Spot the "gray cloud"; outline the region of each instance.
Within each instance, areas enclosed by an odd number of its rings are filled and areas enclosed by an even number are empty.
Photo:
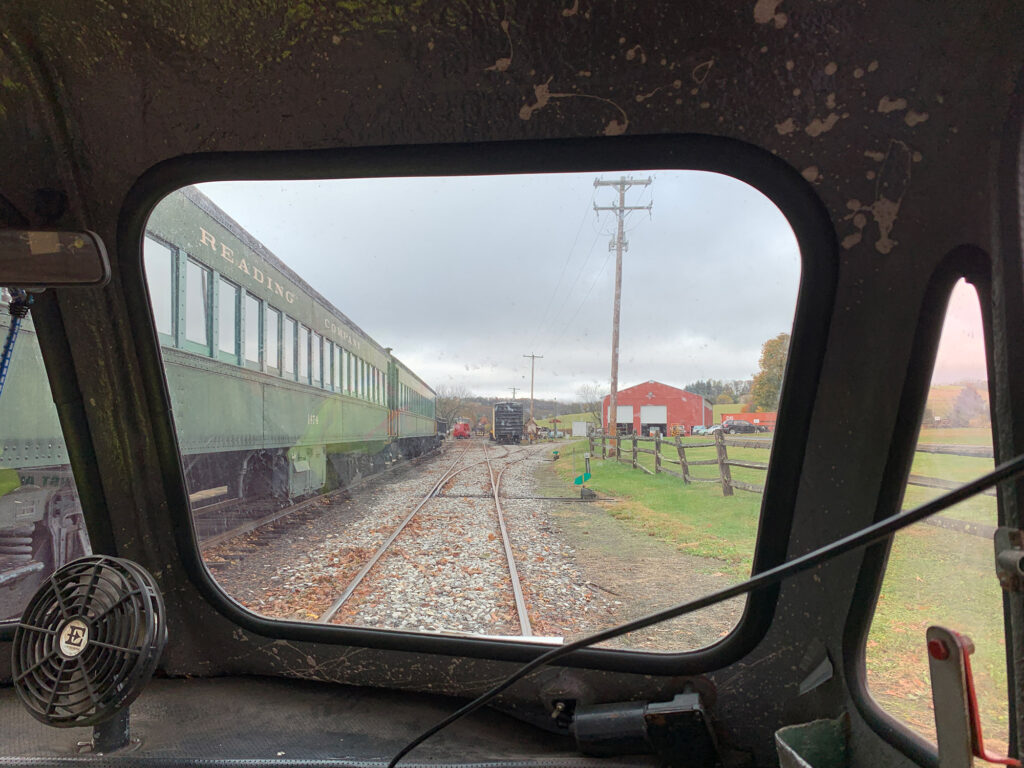
[[[506,396],[510,386],[529,387],[529,352],[545,355],[537,364],[536,395],[570,400],[580,383],[609,381],[614,261],[608,245],[616,227],[611,213],[594,214],[592,204],[611,205],[617,194],[607,187],[595,190],[593,174],[285,182],[204,183],[202,190],[334,304],[432,384],[460,383],[480,394]],[[655,378],[678,386],[698,378],[746,378],[756,371],[762,342],[791,327],[799,273],[799,254],[793,233],[776,207],[749,186],[724,176],[697,172],[661,171],[649,188],[628,190],[627,205],[653,203],[652,213],[636,212],[626,217],[628,252],[624,255],[619,386]]]

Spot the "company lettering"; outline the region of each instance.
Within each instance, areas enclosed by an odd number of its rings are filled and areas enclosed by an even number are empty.
[[[336,338],[346,341],[346,346],[351,350],[359,350],[361,347],[361,341],[348,332],[345,328],[339,325],[328,317],[323,320],[323,328],[331,332]]]

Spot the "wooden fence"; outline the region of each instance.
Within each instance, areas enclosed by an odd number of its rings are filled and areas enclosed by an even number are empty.
[[[769,463],[743,460],[729,459],[727,445],[722,432],[715,432],[714,441],[684,444],[678,436],[671,441],[660,436],[644,437],[634,434],[618,438],[619,448],[612,451],[612,458],[623,464],[627,459],[623,458],[631,453],[631,467],[652,475],[663,473],[682,479],[685,484],[696,483],[720,483],[724,496],[732,496],[735,488],[763,494],[763,485],[752,484],[733,479],[731,475],[731,467],[767,470]],[[594,436],[589,437],[591,455],[597,454],[597,441],[600,440],[600,454],[602,459],[608,459],[608,444],[612,439],[602,434],[599,438]],[[686,456],[687,449],[716,447],[716,459],[693,459]],[[771,441],[733,439],[728,446],[771,449]],[[717,466],[719,477],[702,477],[691,475],[690,468],[697,466]],[[649,469],[637,460],[641,453],[654,456],[654,470]],[[674,451],[676,459],[664,453],[666,449]],[[668,469],[665,464],[678,466],[679,470]],[[653,444],[653,448],[640,447],[640,444]]]
[[[721,431],[715,433],[713,441],[683,444],[679,436],[671,440],[660,436],[644,437],[635,434],[617,437],[618,450],[611,450],[612,458],[621,463],[631,462],[631,467],[652,475],[664,473],[681,479],[686,483],[721,483],[723,496],[732,496],[735,489],[762,494],[765,486],[732,479],[731,468],[736,467],[766,471],[769,462],[729,459],[728,447],[766,449],[772,448],[772,440],[732,438],[727,442]],[[992,457],[992,449],[980,446],[920,445],[916,451],[974,457]],[[908,485],[948,490],[958,488],[963,483],[912,474],[908,478]],[[612,438],[603,434],[589,437],[590,454],[596,456],[599,442],[601,460],[607,459]],[[716,448],[716,458],[696,460],[687,457],[687,449]],[[717,466],[719,477],[700,477],[690,474],[690,468],[696,466]],[[652,455],[654,459],[653,471],[638,461],[640,454]],[[990,496],[998,495],[994,488],[982,492]],[[668,469],[665,464],[678,466],[679,470]],[[642,444],[653,444],[653,448],[640,447]],[[665,454],[666,450],[675,454],[676,458]]]

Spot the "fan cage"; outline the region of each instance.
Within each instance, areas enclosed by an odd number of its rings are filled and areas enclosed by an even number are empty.
[[[149,572],[127,560],[106,556],[88,556],[71,562],[55,572],[30,601],[17,628],[13,646],[13,675],[16,691],[31,714],[40,721],[58,727],[84,727],[103,722],[131,703],[153,675],[167,637],[164,602]],[[81,652],[74,652],[73,642],[83,639],[71,632],[71,653],[62,651],[60,639],[74,619],[84,623],[88,632]]]

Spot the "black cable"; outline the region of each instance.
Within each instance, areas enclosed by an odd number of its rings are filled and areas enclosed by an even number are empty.
[[[1024,471],[1024,454],[995,468],[991,472],[915,509],[889,517],[825,546],[751,577],[745,581],[703,597],[651,614],[594,634],[544,653],[477,698],[467,704],[414,739],[397,753],[389,763],[388,768],[394,768],[403,757],[420,744],[449,725],[480,708],[496,696],[536,669],[579,649],[632,632],[663,621],[697,611],[762,587],[766,587],[853,550],[878,542],[906,527],[950,507]]]

